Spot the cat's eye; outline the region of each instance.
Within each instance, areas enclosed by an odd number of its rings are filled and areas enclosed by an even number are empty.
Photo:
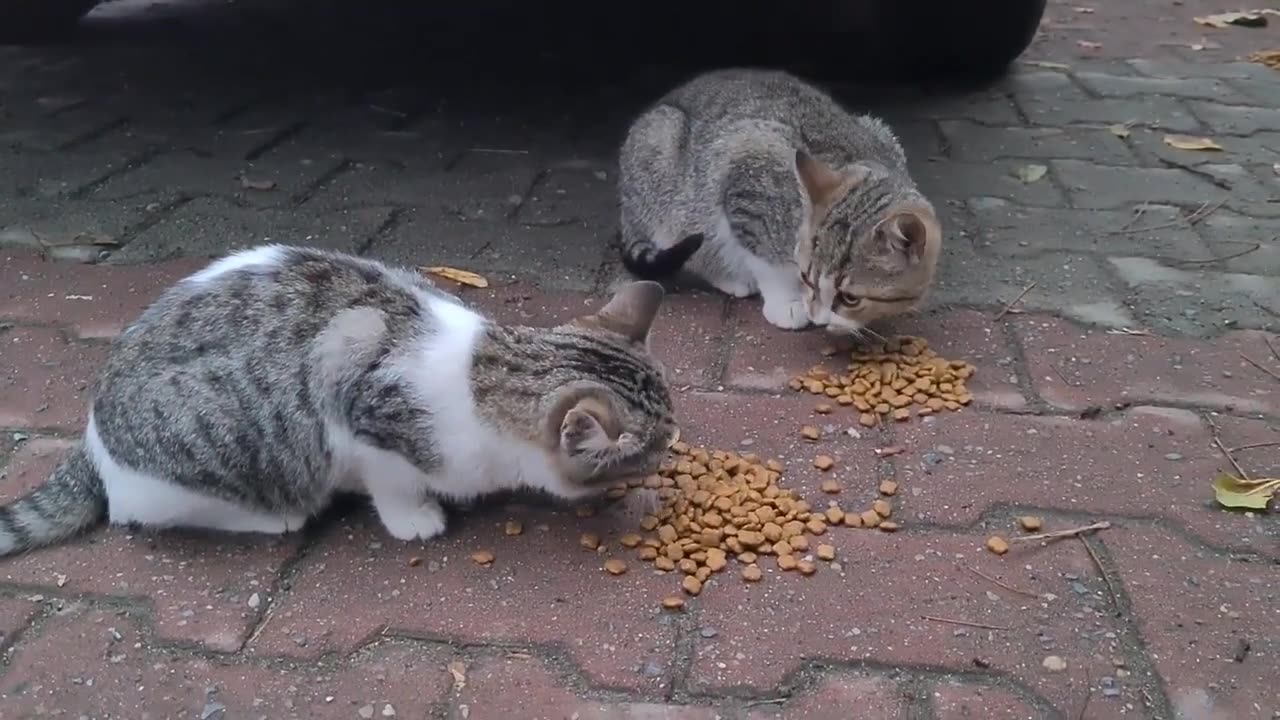
[[[838,294],[838,300],[840,304],[846,307],[851,308],[857,307],[862,302],[862,298],[847,292],[843,291]]]

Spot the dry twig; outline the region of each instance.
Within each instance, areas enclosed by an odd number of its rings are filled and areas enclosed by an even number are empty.
[[[1041,595],[1037,593],[1017,588],[1003,582],[972,567],[968,567],[967,569],[982,578],[1004,589],[1017,594],[1037,599],[1041,599]]]
[[[1134,234],[1176,227],[1185,222],[1191,227],[1210,215],[1222,206],[1228,198],[1224,198],[1216,203],[1205,202],[1198,208],[1185,218],[1179,218],[1175,220],[1155,225],[1135,228],[1125,228],[1111,231],[1111,234]]]
[[[1077,536],[1088,532],[1110,528],[1111,524],[1107,521],[1101,521],[1089,525],[1068,529],[1010,538],[1009,542],[1028,542],[1042,540],[1049,540]]]
[[[928,615],[922,615],[921,617],[926,620],[943,623],[963,626],[984,629],[1008,631],[1013,628],[1003,626],[999,626],[960,620],[946,618]]]
[[[1210,264],[1240,257],[1256,251],[1262,247],[1262,243],[1254,243],[1250,248],[1236,253],[1212,258],[1175,261],[1173,264],[1182,265],[1205,264]]]
[[[1119,613],[1117,590],[1108,572],[1093,548],[1089,543],[1086,537],[1082,536],[1077,536],[1080,540],[1091,558],[1106,586],[1110,597],[1111,606]]]
[[[1245,450],[1280,446],[1280,441],[1267,442],[1253,443],[1235,447],[1228,449],[1233,453]]]
[[[1037,282],[1031,282],[1007,305],[993,318],[993,321],[999,321],[1012,310],[1015,305],[1019,302],[1036,286]]]
[[[1240,352],[1240,356],[1247,362],[1277,381],[1280,381],[1280,375]]]
[[[1231,451],[1221,442],[1220,435],[1220,430],[1218,426],[1211,416],[1206,416],[1211,427],[1212,433],[1212,439],[1215,445],[1231,464],[1237,472],[1240,478],[1247,481],[1252,480],[1249,475],[1238,462]]]

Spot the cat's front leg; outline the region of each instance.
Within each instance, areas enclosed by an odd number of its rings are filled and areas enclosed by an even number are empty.
[[[442,534],[447,526],[445,511],[436,500],[429,498],[420,498],[407,503],[404,498],[384,495],[372,497],[379,518],[390,535],[402,541],[427,540]]]
[[[371,499],[381,522],[393,537],[404,541],[429,539],[444,533],[447,524],[445,510],[429,493],[431,477],[399,454],[377,448],[362,447],[359,467],[360,483]]]
[[[752,257],[750,264],[750,268],[756,279],[763,302],[763,314],[770,324],[783,329],[803,329],[811,324],[804,296],[804,289],[797,270],[791,263],[774,264],[762,258]]]

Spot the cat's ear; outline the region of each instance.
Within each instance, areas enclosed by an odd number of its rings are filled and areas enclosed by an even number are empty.
[[[549,447],[559,446],[567,455],[604,451],[613,446],[615,441],[610,432],[611,427],[616,433],[618,427],[604,390],[587,385],[563,388],[556,394],[545,421]]]
[[[916,263],[923,257],[931,238],[939,234],[940,230],[936,217],[930,212],[915,210],[897,212],[881,222],[877,229],[877,239],[880,243],[882,252],[905,259],[908,263]]]
[[[609,449],[614,444],[598,417],[581,404],[570,409],[563,418],[560,429],[560,445],[568,454],[573,455],[589,452],[601,452]]]
[[[594,315],[586,319],[603,328],[622,335],[634,343],[646,344],[653,323],[660,309],[665,292],[661,284],[651,281],[638,281],[629,283],[617,290],[609,302]]]
[[[804,189],[812,204],[816,206],[825,206],[829,204],[839,189],[846,181],[846,177],[820,160],[810,155],[803,150],[797,148],[795,158],[795,165],[797,174]]]

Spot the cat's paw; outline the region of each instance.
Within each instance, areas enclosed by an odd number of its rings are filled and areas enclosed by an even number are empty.
[[[419,540],[427,540],[442,534],[446,528],[446,517],[442,508],[433,499],[415,507],[395,506],[378,508],[378,514],[389,534],[402,541]]]
[[[734,298],[745,298],[755,294],[756,290],[750,283],[744,281],[730,280],[716,280],[711,283],[716,289]]]
[[[810,323],[806,306],[803,300],[795,300],[791,301],[770,303],[766,301],[763,308],[763,314],[769,323],[779,328],[792,330],[806,328]]]

